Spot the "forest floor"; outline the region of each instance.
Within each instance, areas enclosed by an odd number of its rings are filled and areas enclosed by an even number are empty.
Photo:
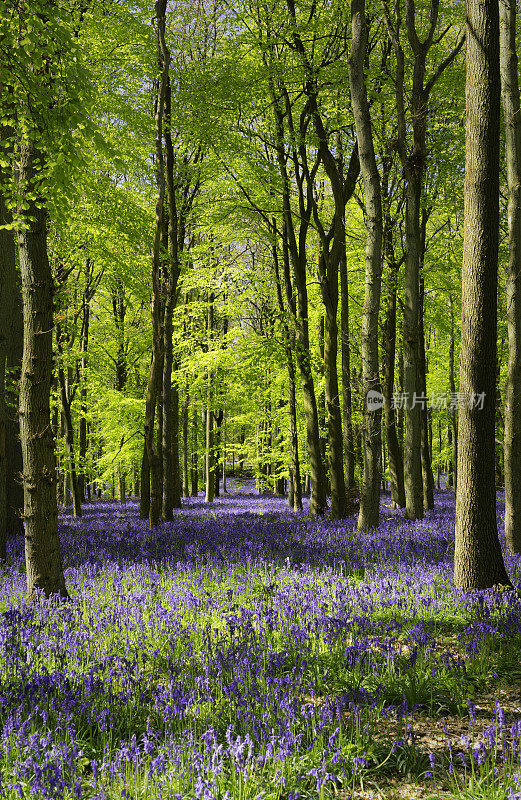
[[[88,503],[80,520],[62,512],[60,526],[66,578],[72,601],[24,603],[23,540],[10,540],[8,565],[0,575],[0,797],[62,799],[280,800],[462,798],[469,800],[521,800],[521,602],[515,592],[460,592],[452,583],[454,500],[449,490],[436,493],[436,509],[412,524],[382,496],[382,523],[376,532],[358,533],[354,517],[342,522],[290,513],[283,499],[252,494],[248,485],[229,483],[230,494],[206,506],[201,497],[187,500],[171,521],[150,532],[135,503]],[[515,586],[521,582],[520,559],[505,552],[507,568]],[[498,528],[502,528],[503,502],[498,497]]]

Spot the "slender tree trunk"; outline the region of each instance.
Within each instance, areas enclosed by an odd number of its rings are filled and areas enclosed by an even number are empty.
[[[206,422],[206,452],[205,465],[206,469],[205,480],[205,502],[212,502],[214,498],[214,493],[215,485],[213,469],[214,433],[213,425],[214,417],[212,408],[213,404],[213,394],[212,377],[210,373],[208,374],[207,397]]]
[[[421,405],[413,400],[418,388],[419,362],[419,259],[420,227],[419,223],[421,183],[416,174],[407,182],[406,194],[407,198],[406,213],[407,248],[405,278],[405,294],[403,331],[404,392],[406,399],[406,422],[404,438],[404,478],[406,502],[406,515],[411,521],[423,517],[423,486],[421,464]]]
[[[293,488],[290,505],[292,506],[294,511],[302,511],[302,492],[300,466],[299,452],[298,447],[298,434],[296,404],[295,379],[295,373],[293,361],[293,356],[291,351],[288,347],[287,353],[288,379],[288,399],[289,421],[290,449],[291,466],[290,469],[290,481]]]
[[[456,402],[452,401],[450,405],[449,437],[448,442],[451,453],[448,486],[453,486],[456,493],[457,485],[458,447],[457,412]],[[454,358],[455,345],[454,328],[454,311],[452,294],[449,298],[450,303],[451,329],[449,351],[449,386],[452,399],[456,397],[454,370],[455,363]]]
[[[227,495],[226,479],[227,475],[226,474],[227,447],[226,434],[226,415],[223,411],[222,443],[222,493]]]
[[[11,535],[23,535],[24,531],[22,519],[24,503],[22,450],[20,436],[20,428],[18,411],[19,385],[23,352],[23,316],[21,287],[18,274],[15,274],[14,293],[12,297],[10,338],[8,345],[6,366],[9,370],[10,379],[15,401],[14,405],[6,408],[6,451],[8,455],[7,484],[6,488],[7,498],[7,532]]]
[[[27,582],[27,597],[32,600],[37,590],[42,590],[46,596],[57,594],[64,598],[68,596],[64,579],[57,520],[55,455],[50,413],[50,394],[52,378],[53,280],[47,252],[47,215],[41,198],[30,199],[36,185],[36,163],[43,163],[43,157],[30,141],[19,146],[19,183],[26,196],[26,208],[19,212],[24,224],[17,233],[18,247],[22,284],[24,327],[24,348],[20,386],[19,410],[23,460],[25,551]]]
[[[158,194],[156,203],[155,224],[153,247],[151,309],[152,329],[152,356],[146,396],[144,430],[150,474],[150,500],[149,519],[151,528],[157,525],[160,519],[162,504],[162,458],[160,453],[162,425],[160,426],[157,447],[154,438],[156,408],[162,388],[163,364],[163,341],[161,323],[163,317],[161,301],[161,275],[162,257],[161,248],[164,230],[165,168],[163,149],[163,119],[169,64],[164,58],[161,42],[164,38],[165,26],[166,0],[157,0],[155,5],[156,15],[158,57],[161,73],[158,82],[155,103],[155,135],[156,179]],[[160,410],[158,406],[158,418]]]
[[[442,434],[441,421],[442,420],[438,419],[438,451],[437,474],[437,490],[440,491],[441,464],[442,442]]]
[[[183,456],[183,495],[186,499],[190,494],[189,481],[189,471],[188,467],[189,463],[188,442],[188,432],[189,410],[190,396],[187,384],[183,403],[182,422]]]
[[[77,475],[74,442],[74,432],[70,400],[69,381],[65,376],[64,368],[60,366],[58,370],[61,403],[66,447],[69,463],[69,475],[72,498],[73,511],[74,517],[80,518],[82,514],[81,505],[81,499]],[[57,340],[60,337],[59,326],[57,326]]]
[[[85,463],[87,452],[87,394],[88,390],[87,373],[87,358],[89,341],[90,319],[90,302],[85,302],[83,313],[81,344],[81,374],[80,397],[79,431],[78,442],[79,463],[78,476],[78,489],[81,501],[85,500],[85,485],[86,481],[85,470],[86,468]]]
[[[494,468],[495,436],[495,403],[497,312],[497,274],[499,227],[499,150],[500,128],[499,19],[497,0],[467,0],[467,60],[465,188],[465,214],[462,282],[462,319],[460,373],[460,391],[464,400],[459,409],[458,444],[458,479],[456,500],[455,553],[455,584],[465,590],[490,587],[495,584],[509,584],[497,532]],[[475,400],[483,398],[483,408]]]
[[[213,411],[214,399],[214,389],[213,384],[214,376],[209,368],[207,376],[207,395],[205,421],[206,419],[205,432],[206,455],[205,462],[205,502],[212,502],[214,498],[215,483],[214,474],[214,415]],[[214,333],[214,296],[212,292],[208,297],[207,320],[207,328],[208,346],[211,350]]]
[[[351,389],[350,358],[349,307],[348,281],[346,251],[344,238],[343,250],[339,265],[340,277],[341,305],[341,336],[342,390],[342,427],[344,439],[344,463],[346,490],[350,495],[356,490],[355,479],[355,463]]]
[[[120,466],[117,473],[118,479],[118,499],[121,504],[126,504],[126,478],[125,474]]]
[[[405,508],[404,474],[402,453],[398,439],[396,424],[396,411],[391,401],[394,391],[396,348],[396,318],[397,280],[398,266],[396,262],[392,240],[392,229],[390,225],[390,216],[387,202],[385,208],[384,243],[388,266],[387,305],[384,327],[383,356],[383,370],[384,420],[387,440],[391,493],[391,503],[393,508]],[[387,201],[387,187],[385,179],[383,197]]]
[[[368,32],[365,14],[365,0],[353,0],[351,5],[352,27],[352,48],[349,63],[349,77],[361,172],[364,185],[366,220],[365,287],[362,329],[362,356],[364,408],[363,415],[364,467],[358,527],[363,528],[377,527],[379,519],[380,484],[382,471],[381,458],[381,402],[371,403],[372,398],[381,399],[381,390],[378,359],[378,321],[382,268],[382,245],[383,229],[380,180],[374,150],[371,119],[364,74],[364,62],[366,55]]]
[[[148,455],[146,443],[144,443],[142,457],[140,475],[140,515],[143,519],[147,519],[149,517],[150,509],[150,472],[148,460]]]
[[[197,497],[198,495],[198,477],[199,473],[198,466],[198,413],[196,404],[194,403],[192,419],[192,444],[191,467],[191,480],[190,491],[191,495]]]
[[[396,59],[396,77],[395,81],[397,124],[396,148],[400,157],[406,182],[406,240],[404,318],[403,322],[404,356],[404,389],[406,397],[406,425],[404,441],[404,471],[407,518],[413,520],[423,517],[423,492],[421,450],[421,407],[414,399],[419,386],[419,274],[421,255],[420,207],[424,172],[427,153],[426,142],[429,96],[435,82],[456,57],[463,44],[462,38],[426,83],[425,74],[427,56],[432,46],[439,41],[435,36],[439,13],[439,0],[431,0],[428,30],[420,36],[416,26],[416,9],[414,0],[407,0],[405,19],[406,34],[413,57],[412,83],[410,98],[410,120],[406,122],[404,85],[405,67],[404,51],[400,39],[401,18],[399,12],[395,24],[391,21],[388,5],[383,2],[383,12],[389,35],[394,47]],[[412,149],[408,145],[408,128],[412,133]]]
[[[506,387],[504,453],[505,501],[505,537],[511,552],[521,553],[521,487],[520,483],[521,469],[521,112],[516,43],[516,3],[512,0],[499,0],[500,26],[500,62],[505,134],[508,198],[509,254],[506,294],[508,337],[508,366]]]
[[[429,411],[426,400],[422,399],[421,414],[421,453],[422,469],[423,501],[424,509],[434,510],[434,480],[432,470],[432,462],[429,438]],[[423,317],[424,313],[424,288],[423,277],[420,281],[419,330],[419,393],[422,398],[426,398],[426,383],[427,363],[425,345],[425,337]],[[425,240],[425,228],[422,234],[422,244]]]
[[[215,415],[214,413],[214,432],[213,437],[212,466],[214,485],[214,498],[220,497],[220,481],[219,458],[221,443],[221,428],[223,416],[223,411],[222,409]]]
[[[12,231],[0,228],[0,399],[0,559],[5,561],[8,526],[8,474],[10,470],[6,447],[8,423],[6,409],[6,366],[10,342],[11,314],[13,306],[16,276],[15,255],[15,243]],[[0,225],[8,223],[8,217],[3,196],[0,192]]]

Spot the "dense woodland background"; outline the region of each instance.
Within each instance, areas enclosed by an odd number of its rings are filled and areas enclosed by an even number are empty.
[[[390,488],[392,504],[413,521],[433,506],[434,486],[451,491],[464,482],[458,506],[461,548],[467,553],[457,579],[465,587],[507,583],[495,527],[495,489],[506,488],[506,542],[517,552],[521,543],[519,304],[519,102],[514,5],[500,1],[503,112],[500,108],[498,4],[489,1],[466,11],[475,35],[465,46],[465,9],[460,2],[345,2],[341,0],[199,2],[7,1],[0,10],[0,282],[0,537],[2,544],[25,523],[28,587],[65,593],[56,526],[56,499],[79,516],[87,499],[140,497],[141,512],[154,526],[203,488],[207,503],[226,489],[226,476],[255,476],[258,491],[286,495],[292,509],[302,509],[302,493],[310,492],[311,514],[342,518],[357,512],[360,528],[378,525],[380,489]],[[481,188],[485,211],[478,220],[468,199],[467,224],[482,237],[464,253],[465,119],[467,123],[468,198],[474,185]],[[485,91],[477,115],[465,108],[465,49],[470,83]],[[365,398],[369,390],[383,391],[384,409],[369,410]],[[485,393],[485,409],[467,410],[471,393]],[[466,437],[458,460],[458,415]],[[460,342],[465,346],[460,385]]]

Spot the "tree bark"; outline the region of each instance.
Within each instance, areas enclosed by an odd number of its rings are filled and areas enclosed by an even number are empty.
[[[0,559],[5,561],[8,529],[8,475],[10,471],[6,448],[8,424],[6,402],[6,368],[10,339],[11,319],[14,297],[16,274],[14,237],[12,231],[0,228]],[[3,196],[0,192],[0,225],[7,223],[8,217]]]
[[[212,502],[214,498],[215,483],[214,474],[214,425],[213,402],[213,375],[210,368],[208,370],[207,383],[205,446],[206,453],[205,464],[205,502]],[[208,302],[207,317],[207,332],[209,349],[211,349],[214,329],[214,295],[210,294]]]
[[[455,564],[454,578],[456,585],[465,590],[490,587],[495,584],[509,584],[497,532],[495,483],[494,476],[497,333],[497,275],[499,228],[499,155],[500,121],[499,23],[498,0],[467,0],[466,152],[465,157],[465,210],[462,285],[462,315],[460,377],[460,392],[464,400],[459,409],[458,444],[458,480],[456,497]],[[474,400],[483,395],[483,408],[476,406]]]
[[[86,460],[88,440],[87,439],[87,393],[88,389],[87,374],[87,358],[89,342],[90,320],[90,300],[84,303],[83,314],[81,340],[81,374],[80,397],[80,410],[79,423],[78,446],[79,463],[78,474],[78,489],[81,502],[85,499],[86,477]]]
[[[25,195],[25,208],[17,212],[23,224],[17,235],[22,284],[24,331],[24,348],[20,387],[19,409],[23,462],[25,553],[27,581],[27,597],[32,600],[39,589],[47,596],[57,594],[64,598],[68,597],[64,578],[57,519],[55,454],[50,415],[50,395],[52,375],[53,284],[47,249],[47,216],[44,203],[36,190],[36,164],[43,164],[43,156],[30,141],[20,144],[19,161],[19,184]]]
[[[168,64],[164,61],[161,43],[165,28],[166,0],[158,0],[155,4],[156,15],[158,60],[160,65],[161,73],[158,82],[155,104],[155,134],[156,180],[158,195],[156,203],[155,224],[153,247],[151,309],[152,329],[152,357],[148,381],[145,408],[144,432],[150,473],[150,496],[149,519],[151,528],[157,525],[160,519],[162,503],[162,460],[160,456],[161,436],[161,427],[157,448],[154,438],[156,407],[162,386],[163,364],[163,340],[161,328],[162,313],[160,280],[162,261],[161,251],[164,227],[165,169],[163,149],[163,122],[165,97],[168,78]]]
[[[398,268],[393,243],[393,235],[388,193],[388,172],[390,164],[384,161],[384,168],[382,180],[382,191],[384,223],[383,228],[383,246],[388,268],[387,297],[387,305],[384,326],[383,356],[382,361],[384,406],[384,420],[387,442],[391,491],[391,503],[393,508],[404,508],[406,504],[405,499],[403,457],[398,439],[396,421],[396,411],[391,401],[394,391],[396,348],[396,316]]]
[[[364,465],[358,524],[359,529],[377,527],[379,520],[380,485],[382,472],[381,457],[381,423],[382,407],[380,402],[373,406],[370,402],[372,395],[381,397],[378,357],[378,316],[379,312],[382,268],[382,248],[383,228],[380,179],[374,149],[371,119],[364,73],[364,61],[366,56],[368,33],[365,11],[365,0],[353,0],[351,6],[352,28],[352,47],[349,62],[349,76],[361,174],[363,178],[366,218],[365,287],[362,329],[362,357],[364,406],[363,415]]]
[[[429,412],[426,400],[422,399],[421,416],[421,457],[422,469],[423,503],[424,509],[434,510],[434,481],[432,469],[432,460],[429,435]],[[426,382],[427,364],[425,344],[425,335],[423,318],[424,312],[424,299],[425,295],[423,277],[420,277],[420,286],[419,325],[419,393],[422,398],[426,398]],[[426,240],[422,233],[422,244]]]
[[[168,77],[165,88],[165,123],[166,183],[168,206],[168,264],[165,269],[166,275],[163,326],[163,365],[162,384],[163,406],[162,431],[163,484],[162,513],[164,520],[171,520],[173,516],[173,508],[181,508],[178,440],[179,436],[178,391],[177,381],[171,382],[174,363],[173,350],[173,314],[177,299],[177,289],[180,272],[179,263],[178,216],[174,178],[174,155],[171,134],[171,89]],[[161,50],[165,69],[168,73],[170,61],[170,53],[166,45],[164,34],[164,26],[157,26],[160,33]]]
[[[342,395],[342,425],[344,441],[344,464],[346,492],[350,494],[356,490],[355,477],[355,464],[354,439],[352,417],[352,407],[350,361],[349,303],[349,297],[345,237],[344,239],[343,250],[339,265],[341,302],[341,355]]]
[[[185,390],[185,395],[183,404],[182,419],[183,458],[182,466],[183,482],[183,495],[186,499],[190,494],[189,479],[189,462],[188,443],[189,439],[188,434],[189,411],[190,395],[188,385],[188,383]]]
[[[198,482],[199,478],[198,461],[198,416],[197,405],[194,403],[192,419],[192,442],[191,465],[191,469],[190,492],[191,496],[198,497]]]
[[[450,407],[449,433],[448,442],[451,453],[449,471],[449,478],[448,485],[453,486],[455,493],[457,488],[458,443],[457,418],[457,410],[455,402],[451,402]],[[451,325],[449,352],[449,385],[451,398],[455,398],[456,394],[455,385],[454,369],[455,363],[454,359],[455,347],[454,324],[454,311],[452,294],[449,296]]]
[[[512,0],[499,0],[500,30],[500,65],[505,133],[506,161],[508,188],[508,210],[509,254],[506,293],[508,340],[508,366],[505,396],[504,474],[505,480],[505,535],[507,544],[511,551],[521,553],[521,487],[520,483],[521,469],[521,113],[516,44],[516,3]]]
[[[69,388],[69,380],[65,375],[64,367],[60,365],[58,369],[58,374],[62,412],[62,417],[64,429],[66,448],[69,462],[68,466],[74,517],[78,518],[82,516],[81,503],[81,499],[76,468],[76,460],[74,444],[74,430],[72,418],[71,401],[71,396]],[[60,341],[61,335],[60,330],[60,326],[56,324],[56,334],[58,346],[58,350],[62,356],[63,350]]]
[[[149,517],[150,509],[150,472],[148,460],[148,453],[145,441],[143,448],[140,475],[140,514],[141,518],[146,519]]]

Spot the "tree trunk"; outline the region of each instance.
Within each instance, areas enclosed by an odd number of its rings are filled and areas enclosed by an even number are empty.
[[[205,437],[206,441],[205,476],[205,502],[212,502],[214,498],[214,493],[215,485],[213,469],[214,433],[213,425],[214,417],[212,408],[213,402],[213,395],[212,378],[211,373],[208,374],[207,397],[206,420],[206,433]]]
[[[350,370],[350,344],[349,321],[349,301],[346,251],[344,238],[343,250],[339,265],[340,277],[341,305],[341,335],[342,413],[342,426],[344,441],[343,449],[346,491],[351,494],[355,489],[355,466],[354,439],[352,419],[351,379]]]
[[[23,534],[24,530],[22,521],[24,501],[22,452],[20,437],[20,428],[18,410],[19,385],[23,352],[23,316],[21,287],[19,277],[15,272],[14,294],[12,304],[10,338],[6,362],[11,378],[11,386],[14,390],[15,401],[13,406],[6,408],[6,451],[9,455],[7,475],[7,531],[9,535]]]
[[[55,455],[50,413],[50,395],[52,376],[53,282],[47,251],[47,216],[43,201],[36,192],[36,163],[43,164],[43,157],[31,142],[21,143],[19,155],[19,184],[26,197],[25,209],[18,212],[24,224],[17,233],[18,247],[22,284],[24,331],[24,348],[21,377],[19,407],[23,462],[25,553],[27,581],[27,598],[33,599],[37,590],[42,590],[46,596],[57,594],[64,598],[68,596],[64,579],[57,520]]]
[[[11,454],[7,450],[7,433],[8,423],[6,403],[6,368],[11,338],[11,318],[15,296],[16,276],[15,251],[15,243],[12,231],[0,228],[0,403],[0,559],[5,561],[8,529],[8,488]],[[7,223],[9,220],[2,193],[0,193],[0,225]]]
[[[152,329],[152,356],[146,396],[144,430],[150,474],[150,498],[149,519],[151,528],[157,525],[160,519],[162,504],[162,458],[160,454],[162,425],[159,429],[157,448],[154,439],[155,418],[159,395],[162,389],[163,363],[163,340],[161,328],[162,315],[161,296],[161,279],[162,257],[161,247],[164,240],[165,167],[163,149],[163,123],[164,107],[168,78],[169,63],[164,58],[161,43],[165,30],[166,0],[157,0],[156,5],[157,46],[161,72],[158,82],[155,103],[155,133],[156,181],[158,192],[156,204],[153,249],[151,309]]]
[[[497,278],[499,223],[499,150],[500,128],[499,19],[497,0],[467,0],[466,152],[465,157],[465,212],[462,280],[462,319],[460,373],[460,392],[464,400],[459,406],[458,449],[458,480],[456,497],[455,564],[454,580],[457,586],[465,590],[490,587],[495,584],[509,584],[497,532],[495,482],[494,478],[497,305]],[[482,397],[483,407],[475,400]]]
[[[289,422],[290,450],[291,467],[290,468],[290,479],[293,489],[291,493],[291,501],[290,505],[294,511],[302,511],[302,493],[298,439],[295,382],[295,373],[291,349],[288,348],[286,353],[288,370],[288,400]]]
[[[222,443],[222,491],[223,495],[227,493],[226,478],[227,480],[226,465],[227,458],[226,423],[226,414],[223,413]]]
[[[453,400],[450,405],[450,414],[448,443],[451,450],[451,456],[449,472],[449,480],[448,485],[453,486],[455,493],[457,488],[458,445],[457,416],[457,409],[456,404]],[[454,325],[454,312],[452,295],[449,296],[450,304],[451,327],[449,351],[449,386],[452,399],[456,397],[454,370],[454,354],[455,348]]]
[[[121,504],[126,504],[126,478],[125,474],[120,466],[117,473],[118,479],[118,499]]]
[[[383,229],[380,180],[374,150],[371,119],[364,74],[364,62],[366,55],[368,32],[365,14],[365,0],[353,0],[351,5],[352,27],[352,48],[349,63],[349,77],[353,110],[358,146],[358,154],[364,186],[366,221],[365,289],[362,328],[363,408],[364,467],[358,524],[358,528],[371,528],[378,526],[379,516],[380,483],[382,471],[381,458],[381,429],[382,401],[378,359],[378,321],[382,268],[382,245]]]
[[[419,261],[420,227],[419,222],[421,187],[421,182],[418,175],[414,174],[407,183],[406,194],[407,199],[406,212],[407,252],[405,266],[405,297],[403,321],[403,347],[404,393],[406,400],[406,407],[405,411],[406,421],[404,439],[404,479],[406,502],[406,517],[411,520],[420,519],[423,515],[423,486],[421,464],[421,407],[414,399],[418,389],[419,361]]]
[[[423,502],[424,509],[434,510],[434,481],[432,469],[432,461],[429,437],[429,411],[426,399],[421,400],[421,458],[422,468]],[[424,313],[424,285],[423,280],[421,276],[420,284],[419,327],[419,393],[422,398],[426,398],[426,383],[427,363],[425,345],[425,337],[423,317]],[[424,252],[425,228],[422,230],[422,252]],[[423,255],[422,257],[422,268],[423,266]]]
[[[190,492],[191,496],[198,497],[198,478],[199,474],[198,465],[198,413],[196,404],[194,403],[192,421],[192,443],[191,466],[191,471]]]
[[[223,410],[221,409],[216,415],[214,412],[214,429],[213,440],[212,461],[212,465],[214,480],[214,498],[220,497],[220,471],[219,467],[221,440],[221,428],[223,417]]]
[[[190,397],[189,390],[187,385],[183,404],[182,419],[183,458],[182,466],[183,482],[183,495],[186,499],[190,494],[189,481],[189,471],[188,466],[189,462],[188,453],[188,432],[189,410]]]
[[[90,315],[90,303],[86,301],[83,311],[81,345],[81,375],[80,398],[79,432],[78,443],[79,458],[78,479],[78,489],[81,501],[85,500],[85,485],[86,481],[85,472],[86,467],[85,463],[87,452],[87,393],[88,389],[87,378],[87,357],[89,341]]]
[[[150,509],[150,472],[148,460],[148,455],[146,443],[144,443],[141,465],[140,476],[140,514],[141,518],[146,519],[149,517]]]
[[[414,0],[409,0],[406,4],[405,24],[407,37],[413,58],[412,82],[410,98],[410,120],[406,121],[404,80],[405,74],[405,58],[400,39],[401,16],[397,14],[396,27],[391,20],[388,5],[383,3],[383,12],[388,31],[394,47],[396,59],[396,77],[395,81],[397,124],[396,148],[400,157],[406,184],[406,240],[404,318],[403,322],[404,358],[404,389],[406,401],[406,427],[404,441],[404,471],[407,518],[413,520],[423,517],[423,496],[421,450],[421,407],[415,400],[419,385],[419,273],[421,254],[420,208],[424,170],[427,156],[426,141],[430,92],[440,76],[456,57],[463,44],[462,38],[435,71],[431,78],[425,83],[425,72],[427,56],[432,46],[440,40],[434,38],[439,14],[439,0],[431,0],[428,29],[422,40],[416,28],[416,9]],[[408,144],[408,128],[412,133],[412,149]]]
[[[393,508],[405,508],[405,498],[403,459],[397,433],[395,407],[391,401],[394,391],[396,348],[396,314],[398,265],[396,261],[392,239],[392,226],[388,198],[387,174],[384,170],[382,186],[382,192],[384,204],[384,220],[383,242],[388,268],[387,301],[386,315],[384,325],[383,358],[383,370],[384,420],[387,440],[391,493],[391,504]]]
[[[64,368],[60,365],[58,373],[60,392],[66,448],[69,462],[69,474],[72,498],[73,511],[74,517],[78,518],[82,516],[81,505],[81,499],[76,469],[76,462],[74,446],[74,431],[72,417],[69,385],[69,381],[65,376]],[[57,341],[59,341],[60,335],[60,330],[57,324]],[[63,351],[59,343],[58,348],[60,352]]]
[[[508,366],[506,387],[504,453],[505,503],[505,535],[507,544],[511,551],[521,553],[521,488],[520,484],[521,468],[521,114],[516,45],[516,3],[512,0],[499,0],[500,28],[500,62],[505,134],[508,198],[509,255],[506,289],[506,298],[508,337]]]

